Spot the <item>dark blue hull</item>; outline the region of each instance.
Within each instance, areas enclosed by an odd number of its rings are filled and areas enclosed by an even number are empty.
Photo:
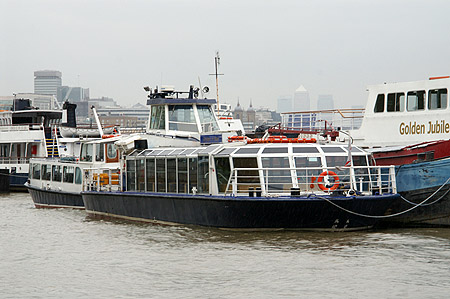
[[[268,198],[248,197],[198,196],[192,196],[176,194],[98,192],[82,192],[86,210],[90,216],[98,218],[120,218],[135,221],[140,221],[167,224],[187,224],[230,229],[309,229],[332,230],[350,230],[367,229],[372,227],[379,221],[375,218],[359,216],[347,212],[335,206],[326,200],[316,197],[307,198],[303,197]],[[383,215],[397,195],[386,195],[384,196],[337,197],[327,197],[330,201],[343,208],[357,213],[371,215]]]
[[[73,193],[57,191],[48,190],[44,190],[32,187],[27,184],[28,191],[31,196],[36,208],[65,208],[84,209],[84,204],[80,193]]]
[[[400,213],[409,209],[429,198],[423,205],[401,215],[383,221],[385,225],[396,225],[404,226],[411,225],[415,226],[420,225],[427,225],[450,226],[450,159],[446,159],[396,166],[396,170],[397,192],[404,197],[396,200],[390,208],[388,212],[393,214]],[[432,194],[441,188],[435,195]]]
[[[10,190],[15,191],[25,191],[28,189],[25,187],[25,183],[26,183],[28,178],[28,174],[26,173],[11,173],[10,176]]]

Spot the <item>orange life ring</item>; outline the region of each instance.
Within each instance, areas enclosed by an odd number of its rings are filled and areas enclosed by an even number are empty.
[[[323,191],[333,191],[337,189],[339,185],[339,178],[335,172],[331,171],[323,171],[319,176],[318,181],[317,179],[318,187]],[[335,182],[334,183],[332,187],[328,188],[322,183],[324,178],[326,175],[333,176]]]

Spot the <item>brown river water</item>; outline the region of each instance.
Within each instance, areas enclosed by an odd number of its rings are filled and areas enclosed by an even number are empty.
[[[27,193],[0,194],[0,298],[450,298],[450,228],[401,229],[343,233],[326,233],[289,231],[271,232],[234,232],[190,226],[166,226],[109,221],[90,220],[84,211],[64,209],[36,209]]]

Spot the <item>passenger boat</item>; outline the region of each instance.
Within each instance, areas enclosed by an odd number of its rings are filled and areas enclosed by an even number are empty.
[[[282,142],[246,142],[245,138],[230,138],[231,143],[196,147],[165,147],[134,151],[125,157],[125,169],[121,170],[125,177],[115,184],[100,182],[99,173],[105,173],[105,177],[110,177],[112,169],[88,169],[89,174],[82,195],[86,210],[91,217],[114,218],[170,225],[175,224],[196,225],[228,229],[260,230],[296,229],[337,231],[368,229],[376,224],[397,197],[394,167],[372,166],[369,154],[356,147],[351,148],[351,164],[345,162],[349,159],[349,149],[342,145],[326,144],[286,139]]]
[[[29,169],[29,159],[35,157],[48,157],[58,155],[57,148],[54,143],[54,128],[61,123],[62,110],[58,109],[34,109],[31,99],[22,99],[16,98],[3,103],[3,110],[0,111],[0,169],[6,169],[9,176],[10,190],[25,190],[24,185],[26,181]]]
[[[215,100],[198,98],[198,90],[191,86],[189,92],[175,92],[173,87],[164,87],[150,91],[148,103],[150,107],[149,121],[146,134],[132,134],[125,136],[108,135],[103,129],[94,108],[94,114],[97,124],[97,130],[102,138],[85,139],[78,136],[76,147],[72,157],[66,157],[62,159],[31,159],[32,166],[27,187],[37,208],[52,207],[84,208],[80,193],[85,178],[83,174],[86,169],[96,167],[103,167],[107,169],[118,167],[118,157],[134,149],[136,145],[140,148],[156,147],[164,145],[169,146],[196,146],[202,144],[211,144],[227,142],[227,138],[237,135],[236,131],[219,128],[216,117],[211,106],[215,104]],[[65,174],[68,170],[67,180]],[[114,174],[115,179],[118,174]]]
[[[448,121],[450,114],[448,99],[448,91],[450,87],[450,76],[434,77],[422,81],[395,83],[387,83],[368,87],[369,95],[364,113],[360,115],[343,115],[339,109],[327,119],[320,122],[319,112],[309,113],[287,113],[283,119],[287,121],[291,120],[291,124],[298,124],[296,130],[312,128],[328,138],[346,142],[350,135],[355,144],[368,149],[372,152],[377,165],[396,165],[396,173],[397,189],[401,197],[391,208],[391,213],[396,213],[412,208],[411,212],[389,218],[389,225],[450,225],[450,138],[450,125]],[[295,118],[303,121],[292,122]],[[350,124],[359,124],[356,127]]]
[[[84,209],[81,193],[85,179],[85,175],[86,169],[97,167],[117,169],[119,166],[119,153],[117,147],[113,143],[122,137],[112,137],[103,139],[99,138],[94,140],[80,140],[80,154],[73,157],[47,158],[39,158],[31,159],[30,166],[30,171],[27,183],[25,184],[31,196],[36,208],[65,208]],[[110,177],[117,182],[119,176],[118,172],[110,173]],[[104,175],[100,175],[103,183],[105,179]]]

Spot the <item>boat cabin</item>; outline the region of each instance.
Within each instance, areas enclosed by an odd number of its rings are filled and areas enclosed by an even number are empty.
[[[351,149],[352,167],[348,167],[349,152],[346,146],[339,145],[303,144],[252,144],[244,145],[236,143],[222,145],[212,145],[205,147],[181,148],[158,148],[135,151],[126,157],[126,191],[143,192],[225,195],[243,195],[256,194],[264,196],[277,196],[291,194],[291,192],[314,193],[331,193],[346,185],[347,191],[353,188],[367,192],[374,183],[372,175],[377,174],[380,169],[371,169],[372,161],[369,154],[357,147]],[[387,182],[392,180],[392,175],[384,178]],[[381,186],[381,178],[377,185]]]
[[[450,76],[437,77],[422,81],[380,84],[368,87],[369,95],[362,123],[360,129],[349,131],[356,145],[367,147],[399,146],[430,141],[449,139],[450,129],[450,108],[448,95],[450,87]],[[340,138],[345,139],[346,135]]]
[[[147,127],[148,143],[148,147],[173,146],[196,146],[200,143],[204,144],[221,143],[226,142],[227,138],[237,134],[237,127],[229,124],[219,122],[213,107],[216,102],[216,99],[199,98],[199,88],[194,88],[191,84],[189,92],[176,92],[172,86],[164,86],[159,89],[157,88],[153,91],[146,87],[145,89],[150,92],[147,104],[151,106],[149,119]]]

